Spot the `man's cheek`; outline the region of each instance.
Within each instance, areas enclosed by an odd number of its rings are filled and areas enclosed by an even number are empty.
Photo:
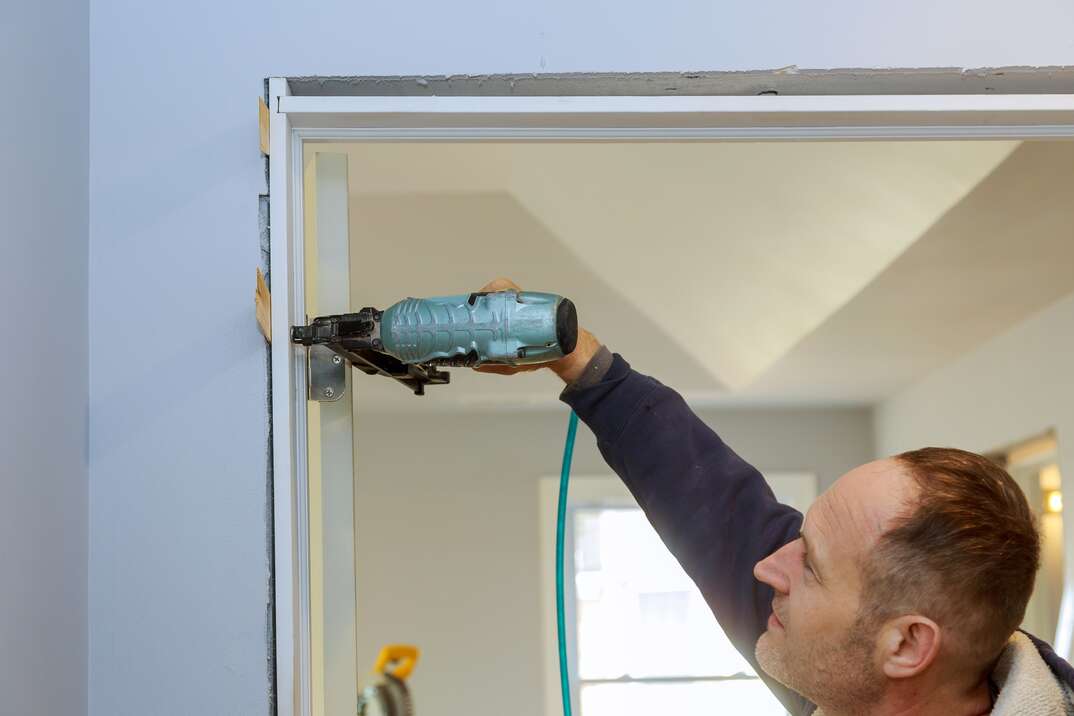
[[[807,636],[814,631],[818,620],[818,614],[814,606],[803,600],[791,606],[788,617],[790,624],[787,632],[795,637]]]

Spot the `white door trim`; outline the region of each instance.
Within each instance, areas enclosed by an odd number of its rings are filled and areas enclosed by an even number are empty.
[[[311,707],[310,668],[310,621],[307,506],[306,409],[307,365],[302,350],[290,342],[290,326],[305,322],[304,255],[302,223],[301,145],[294,142],[292,127],[287,114],[272,110],[270,117],[270,218],[270,275],[272,295],[272,360],[273,496],[276,713],[280,716],[309,716]],[[273,77],[268,84],[271,98],[287,96],[287,80]]]
[[[1074,136],[1074,95],[863,95],[855,96],[583,97],[281,97],[278,105],[305,138],[383,140],[501,140],[505,139],[616,140],[762,139],[767,140],[846,139],[964,139],[1057,138]]]
[[[633,97],[621,96],[575,97],[323,97],[290,95],[286,78],[269,79],[271,153],[270,157],[272,325],[273,471],[275,575],[276,701],[279,716],[310,716],[309,552],[306,492],[306,351],[289,344],[290,326],[305,322],[301,147],[305,141],[610,141],[758,140],[1033,139],[1074,138],[1074,95],[692,96]],[[1074,609],[1065,609],[1059,628],[1074,629]],[[1071,594],[1072,565],[1066,579],[1065,601]]]

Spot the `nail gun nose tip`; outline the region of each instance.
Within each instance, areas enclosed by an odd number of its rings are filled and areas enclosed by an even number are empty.
[[[578,325],[575,305],[568,298],[563,298],[558,305],[556,315],[556,337],[563,354],[567,355],[573,352],[577,343]]]

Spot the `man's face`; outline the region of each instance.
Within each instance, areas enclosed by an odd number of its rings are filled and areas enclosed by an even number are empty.
[[[801,536],[757,564],[754,570],[756,578],[774,589],[773,614],[755,649],[758,661],[767,674],[815,702],[849,707],[875,702],[883,688],[883,677],[875,661],[875,634],[858,622],[862,582],[862,562],[893,519],[903,512],[913,493],[912,479],[893,460],[882,460],[860,466],[843,476],[815,502],[805,517]]]

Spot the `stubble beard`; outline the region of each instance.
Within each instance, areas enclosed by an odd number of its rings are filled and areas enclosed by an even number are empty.
[[[819,706],[828,715],[866,713],[869,707],[879,702],[883,692],[884,679],[873,665],[873,644],[868,635],[875,633],[859,621],[844,638],[818,640],[792,639],[786,631],[776,635],[767,630],[757,642],[755,652],[759,664],[766,674]]]

